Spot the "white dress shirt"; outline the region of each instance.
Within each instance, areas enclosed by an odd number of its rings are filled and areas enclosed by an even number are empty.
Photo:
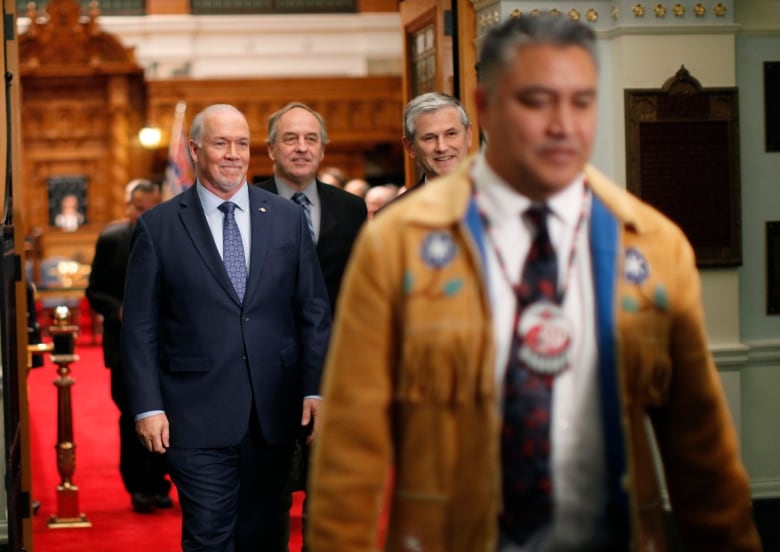
[[[567,285],[562,308],[573,329],[572,343],[569,353],[569,368],[554,379],[551,413],[551,463],[554,505],[551,532],[556,542],[574,546],[587,541],[598,524],[606,503],[606,464],[597,371],[597,351],[593,280],[587,219],[579,232],[575,231],[580,215],[589,205],[582,176],[547,201],[551,214],[547,218],[549,234],[557,255],[559,287]],[[511,342],[517,298],[507,278],[514,284],[519,283],[523,263],[531,245],[532,233],[522,215],[531,204],[530,200],[516,192],[489,167],[483,156],[479,154],[471,171],[479,207],[489,220],[489,235],[485,235],[488,286],[495,332],[496,360],[495,373],[497,389],[502,390]],[[569,260],[575,238],[576,259],[572,265]],[[496,248],[505,262],[506,276],[497,257]],[[497,394],[503,402],[503,391]],[[523,550],[517,547],[504,550]]]

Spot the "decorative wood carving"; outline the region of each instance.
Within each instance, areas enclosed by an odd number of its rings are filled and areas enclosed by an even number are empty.
[[[50,177],[85,175],[87,182],[88,221],[97,228],[124,216],[123,188],[130,179],[131,167],[142,161],[144,153],[137,145],[133,148],[134,138],[143,123],[145,113],[143,71],[137,63],[132,49],[123,47],[117,38],[100,30],[96,20],[99,14],[96,1],[92,3],[87,14],[82,16],[80,4],[75,0],[50,0],[44,12],[38,13],[33,2],[27,10],[32,24],[19,38],[20,68],[22,87],[22,120],[24,203],[28,236],[35,226],[50,232],[47,181]]]
[[[121,73],[136,72],[140,70],[136,63],[133,49],[124,47],[116,37],[100,30],[96,20],[100,13],[97,2],[91,2],[88,15],[82,18],[80,4],[75,0],[50,0],[44,13],[37,12],[35,2],[29,2],[27,14],[31,22],[28,31],[20,36],[19,45],[20,67],[24,74],[36,73],[62,75],[63,68],[67,67],[72,74],[107,73]]]
[[[247,116],[252,137],[252,152],[249,179],[270,175],[273,168],[266,149],[267,122],[270,115],[292,100],[304,102],[323,115],[328,127],[329,142],[323,164],[340,166],[350,177],[364,177],[367,163],[375,165],[378,172],[389,175],[399,172],[404,160],[401,146],[402,116],[401,77],[326,77],[320,78],[240,79],[214,80],[157,80],[147,82],[149,122],[162,129],[162,143],[156,155],[157,168],[154,172],[160,172],[160,165],[165,163],[176,104],[179,100],[187,101],[186,124],[187,128],[196,113],[213,103],[231,103]]]
[[[403,101],[401,77],[192,80],[186,79],[145,81],[132,49],[123,47],[117,38],[100,30],[97,24],[98,11],[95,3],[83,17],[77,0],[49,0],[46,15],[30,7],[31,26],[19,37],[22,92],[23,207],[26,213],[24,235],[43,232],[40,242],[45,246],[59,230],[50,226],[47,182],[50,177],[82,175],[87,179],[87,225],[60,237],[63,242],[79,243],[80,258],[91,258],[95,233],[111,221],[125,217],[124,188],[129,179],[141,177],[163,179],[167,157],[167,147],[176,102],[187,101],[187,129],[195,113],[213,103],[231,103],[248,115],[252,134],[252,154],[249,179],[271,175],[272,165],[265,148],[267,117],[290,101],[303,101],[319,111],[327,121],[330,139],[323,164],[339,166],[351,177],[364,177],[369,172],[387,175],[402,184],[403,151],[401,146]],[[147,122],[163,130],[162,144],[153,152],[142,149],[137,138],[138,131]]]

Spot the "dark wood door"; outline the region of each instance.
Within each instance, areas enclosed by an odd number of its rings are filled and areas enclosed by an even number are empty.
[[[6,550],[13,551],[25,550],[23,523],[25,517],[29,517],[30,505],[30,495],[23,491],[22,478],[22,460],[23,448],[22,428],[20,420],[19,379],[17,345],[17,313],[15,296],[19,262],[14,247],[14,226],[7,216],[4,222],[2,244],[2,260],[0,264],[0,280],[2,284],[2,291],[0,295],[0,311],[2,315],[0,322],[0,361],[2,365],[2,379],[5,449],[5,473],[8,522],[8,544]]]
[[[13,170],[15,154],[13,145],[15,141],[13,123],[17,117],[14,108],[19,78],[15,60],[14,15],[6,10],[6,1],[3,11],[3,68],[4,82],[1,106],[3,112],[0,145],[0,163],[2,178],[0,188],[0,214],[2,225],[0,268],[0,362],[2,370],[2,394],[4,425],[4,442],[5,484],[8,532],[8,542],[0,546],[2,550],[17,552],[26,550],[25,535],[25,520],[30,514],[30,497],[23,484],[24,474],[26,440],[22,423],[22,407],[19,389],[26,383],[22,380],[24,372],[19,365],[19,352],[17,305],[17,294],[21,279],[21,261],[16,249],[13,200],[14,175],[19,173]],[[26,349],[22,356],[26,361]]]

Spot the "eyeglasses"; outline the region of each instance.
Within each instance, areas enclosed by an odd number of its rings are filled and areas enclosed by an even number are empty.
[[[321,142],[320,134],[314,133],[310,133],[302,136],[292,133],[285,133],[279,140],[279,142],[287,146],[294,146],[299,144],[302,139],[307,146],[318,146]]]

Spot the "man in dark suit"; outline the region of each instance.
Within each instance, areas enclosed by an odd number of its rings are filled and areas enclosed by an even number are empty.
[[[205,550],[287,551],[287,504],[280,499],[296,436],[304,425],[314,438],[314,423],[320,406],[319,383],[330,330],[328,299],[303,210],[292,203],[245,183],[250,154],[250,131],[245,116],[231,105],[212,105],[194,117],[188,146],[198,175],[196,185],[146,213],[137,222],[127,275],[124,312],[122,346],[127,388],[138,435],[148,450],[166,454],[183,510],[182,548],[186,551]]]
[[[457,98],[440,92],[430,92],[418,96],[409,101],[403,113],[404,133],[402,142],[408,154],[416,163],[422,174],[417,182],[406,187],[408,191],[417,187],[434,178],[446,175],[453,171],[468,154],[471,147],[471,123],[463,106]]]
[[[472,144],[470,120],[461,102],[453,96],[438,92],[429,92],[417,96],[408,102],[404,110],[403,118],[404,132],[402,143],[409,157],[414,160],[417,168],[422,173],[417,180],[406,184],[399,194],[377,210],[379,214],[385,206],[407,197],[408,192],[418,191],[430,180],[450,174],[468,155]]]
[[[293,101],[269,117],[267,142],[269,155],[274,164],[274,177],[258,184],[261,188],[295,201],[308,218],[320,265],[326,284],[332,312],[334,312],[343,274],[353,245],[360,228],[367,218],[366,202],[361,198],[343,190],[323,183],[316,178],[328,140],[326,123],[321,115],[306,104]],[[309,452],[308,447],[301,445],[298,450],[296,468],[290,476],[292,490],[305,490],[305,482],[307,477]],[[307,508],[304,501],[302,526],[306,524]]]
[[[165,477],[167,470],[164,458],[148,451],[138,441],[135,431],[134,413],[129,411],[123,383],[120,341],[125,276],[130,250],[133,229],[139,216],[148,209],[160,203],[160,191],[158,186],[149,180],[137,179],[130,182],[126,188],[127,220],[111,224],[98,237],[88,285],[85,293],[92,309],[103,317],[103,331],[102,342],[105,366],[111,370],[111,397],[120,411],[119,427],[120,441],[120,453],[119,468],[125,488],[130,493],[133,510],[139,513],[151,513],[157,508],[169,508],[173,505],[169,495],[170,483]]]
[[[328,140],[326,123],[321,115],[305,104],[296,102],[288,104],[269,118],[267,143],[269,155],[274,164],[274,177],[258,184],[261,188],[290,199],[300,193],[306,198],[310,218],[319,261],[325,281],[332,310],[334,311],[341,281],[352,246],[360,228],[367,218],[365,201],[352,194],[320,182],[316,177]]]

